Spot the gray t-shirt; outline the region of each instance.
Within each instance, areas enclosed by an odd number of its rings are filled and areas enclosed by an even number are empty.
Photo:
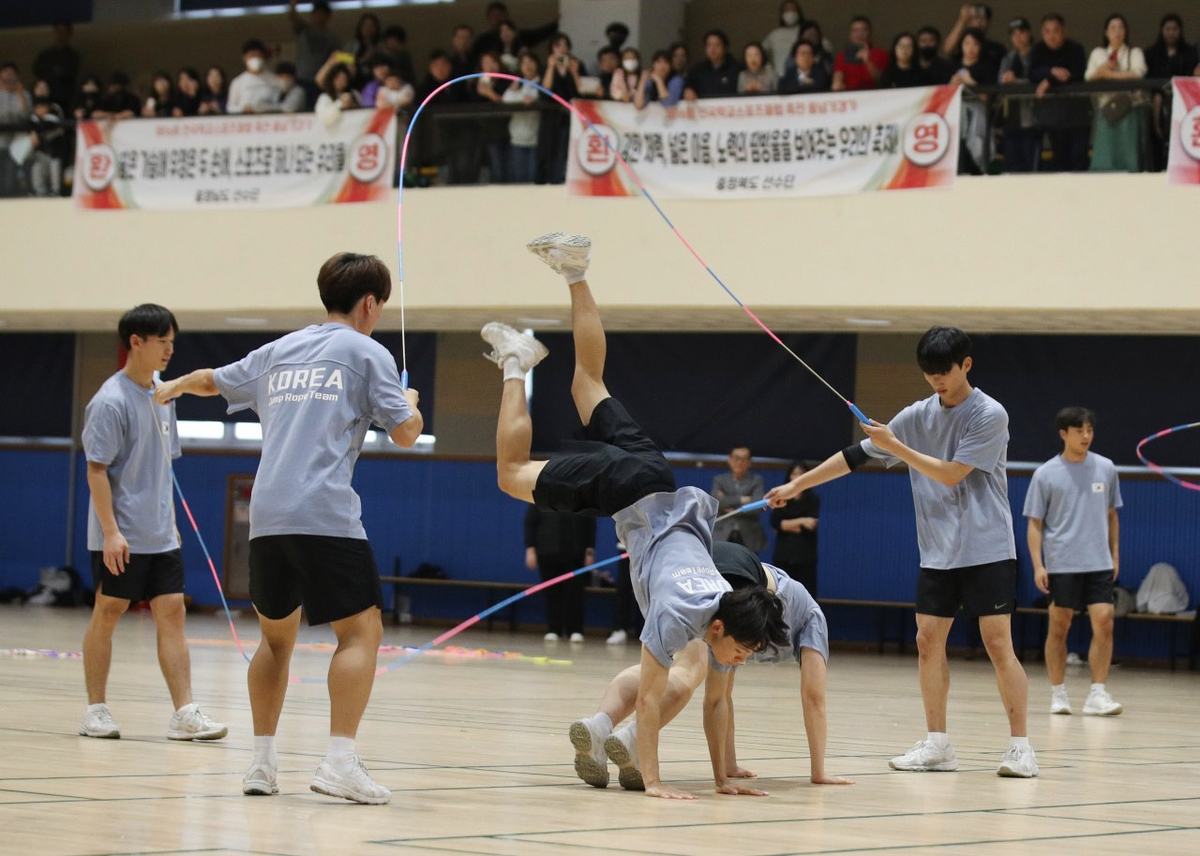
[[[717,507],[717,501],[699,488],[688,486],[673,492],[652,493],[614,515],[617,535],[629,553],[632,588],[645,619],[641,640],[658,662],[669,669],[675,655],[693,639],[703,637],[717,609],[721,594],[733,590],[717,570],[712,558],[712,529]],[[729,671],[712,660],[710,651],[710,665],[721,671]]]
[[[750,659],[755,662],[773,663],[792,659],[800,660],[800,648],[809,648],[818,652],[827,662],[829,657],[828,627],[824,616],[818,605],[806,588],[783,571],[767,563],[762,563],[764,571],[775,578],[776,592],[781,601],[790,647],[778,649],[767,648],[752,655]]]
[[[1108,511],[1123,506],[1115,465],[1111,460],[1103,456],[1088,452],[1083,462],[1069,463],[1060,454],[1035,469],[1025,501],[1023,515],[1043,521],[1043,557],[1048,573],[1075,573],[1113,570],[1113,562],[1108,543]]]
[[[366,540],[360,518],[361,502],[351,486],[352,472],[367,431],[373,422],[389,433],[413,415],[403,391],[394,357],[383,345],[343,324],[331,322],[298,330],[254,351],[240,361],[215,370],[214,382],[229,404],[230,414],[250,407],[259,415],[263,432],[262,455],[250,503],[250,538],[283,534],[322,535]]]
[[[903,409],[888,425],[905,446],[938,459],[971,465],[974,469],[955,487],[947,487],[910,468],[910,481],[914,501],[921,568],[949,570],[1016,558],[1012,518],[1007,489],[1008,416],[1003,407],[976,387],[962,403],[952,408],[942,406],[936,394]],[[868,438],[861,445],[868,455],[883,460],[890,466],[899,460],[880,450]]]
[[[148,390],[137,384],[121,370],[105,381],[85,409],[82,443],[88,462],[106,465],[111,488],[114,517],[133,554],[159,554],[180,548],[174,513],[171,466],[167,454],[169,447],[171,459],[181,456],[174,404],[156,405]],[[103,550],[103,535],[93,501],[89,500],[87,543],[89,551]]]

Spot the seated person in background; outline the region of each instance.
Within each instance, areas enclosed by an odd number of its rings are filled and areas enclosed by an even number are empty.
[[[194,116],[198,115],[201,101],[201,83],[199,73],[192,67],[183,67],[177,74],[177,83],[170,107],[170,115],[177,117]]]
[[[761,588],[775,592],[783,607],[787,642],[777,647],[765,648],[751,657],[752,662],[779,662],[793,658],[800,666],[800,695],[810,757],[810,781],[814,784],[853,784],[852,780],[828,775],[825,771],[827,724],[825,705],[829,631],[823,613],[804,587],[773,566],[763,564],[744,546],[720,542],[713,544],[713,560],[720,574],[734,589]],[[596,787],[606,787],[609,779],[607,759],[618,765],[620,786],[632,790],[644,790],[637,751],[637,721],[621,726],[603,740],[603,753],[579,751],[580,744],[597,745],[591,736],[601,734],[633,713],[642,666],[631,666],[613,679],[601,700],[597,713],[572,723],[570,734],[577,751],[574,769],[583,781]],[[663,725],[684,709],[701,682],[705,682],[705,704],[722,698],[729,709],[728,729],[720,748],[721,757],[713,760],[715,769],[723,769],[728,778],[753,778],[756,774],[738,765],[736,758],[732,691],[736,669],[725,673],[706,668],[705,646],[695,639],[677,656],[670,670],[663,702]]]
[[[602,99],[610,98],[610,92],[614,76],[620,67],[620,53],[610,45],[605,45],[598,50],[597,57],[597,75],[599,82],[599,92],[595,94]]]
[[[818,595],[817,580],[817,533],[819,517],[820,499],[813,489],[803,491],[784,505],[771,511],[770,522],[777,535],[772,563],[802,585],[815,599]],[[802,461],[796,460],[789,465],[787,479],[791,481],[804,474],[810,468]]]
[[[879,88],[904,88],[923,85],[922,74],[916,59],[916,44],[914,35],[909,32],[902,32],[894,38],[888,66],[881,75]]]
[[[926,25],[917,30],[917,60],[920,71],[920,85],[943,85],[948,84],[955,70],[951,63],[939,55],[940,32],[934,26]]]
[[[75,98],[73,113],[76,119],[89,119],[93,118],[95,111],[99,106],[101,95],[101,79],[95,75],[88,75],[84,80]]]
[[[143,104],[141,115],[145,118],[169,118],[172,114],[172,108],[175,95],[173,86],[169,74],[163,70],[154,74],[152,81],[150,94]]]
[[[834,63],[832,90],[837,91],[871,89],[878,87],[881,75],[888,62],[888,54],[886,50],[873,46],[871,40],[871,21],[864,15],[858,15],[851,20],[847,47],[837,53]]]
[[[751,42],[743,49],[743,68],[738,75],[738,95],[757,95],[774,94],[778,85],[778,76],[773,66],[765,60],[765,55],[762,45],[756,42]]]
[[[641,58],[640,54],[636,48],[629,47],[622,50],[620,67],[614,72],[608,91],[608,96],[611,100],[627,102],[633,101],[639,82],[642,78]]]
[[[276,81],[281,97],[279,104],[279,110],[283,113],[293,113],[304,112],[307,97],[302,87],[297,83],[295,66],[292,62],[282,61],[276,64],[275,75]]]
[[[825,67],[817,62],[816,51],[812,43],[802,40],[796,43],[792,55],[793,61],[788,65],[788,70],[781,78],[778,85],[778,94],[792,94],[829,91],[832,81]]]
[[[224,70],[217,66],[210,66],[206,72],[204,82],[204,86],[201,91],[201,102],[199,108],[199,115],[210,115],[221,114],[225,112],[228,89]]]
[[[752,456],[750,448],[743,445],[732,448],[728,458],[729,472],[720,474],[713,478],[711,493],[718,501],[718,516],[725,515],[741,506],[763,499],[765,489],[762,476],[750,471]],[[716,523],[713,536],[715,541],[730,541],[743,544],[756,553],[766,548],[767,542],[759,511],[749,511],[727,517]]]
[[[693,66],[687,74],[684,98],[690,101],[700,98],[724,97],[737,95],[738,77],[742,67],[728,54],[729,38],[722,30],[713,29],[707,32],[704,37],[705,59]]]
[[[335,52],[317,73],[317,82],[322,89],[314,110],[320,120],[327,126],[331,127],[339,121],[344,110],[355,109],[361,106],[360,96],[351,86],[352,74],[348,65],[338,62]]]
[[[649,69],[642,72],[635,97],[635,104],[638,109],[643,109],[648,103],[658,102],[664,107],[670,107],[678,103],[682,97],[684,88],[684,77],[675,72],[671,62],[670,55],[667,51],[657,51],[653,56]]]
[[[360,94],[361,103],[363,107],[376,107],[376,93],[381,89],[388,74],[392,70],[389,57],[378,52],[370,63],[371,75],[368,81],[363,87]]]
[[[91,117],[95,119],[110,119],[121,120],[135,117],[139,114],[141,107],[140,99],[128,89],[129,77],[122,72],[118,71],[112,73],[105,91],[100,97]]]

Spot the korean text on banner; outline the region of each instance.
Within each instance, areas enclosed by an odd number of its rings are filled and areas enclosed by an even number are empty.
[[[1200,77],[1176,77],[1172,79],[1173,94],[1172,124],[1168,160],[1168,184],[1200,185]]]
[[[650,193],[659,198],[731,199],[845,194],[865,191],[953,186],[957,170],[962,89],[958,85],[823,95],[706,99],[665,108],[655,102],[639,112],[633,104],[580,100],[575,102],[604,139],[573,116],[567,174],[569,194],[587,196],[624,196],[641,192],[631,177],[621,168],[605,140],[625,158]]]
[[[77,209],[153,209],[268,208],[365,201],[383,198],[390,191],[394,169],[396,118],[391,110],[346,110],[335,125],[327,128],[314,114],[223,116],[157,120],[81,121],[78,128],[74,198]]]

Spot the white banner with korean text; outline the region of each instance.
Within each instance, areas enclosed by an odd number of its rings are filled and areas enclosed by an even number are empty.
[[[1172,80],[1173,96],[1172,123],[1167,168],[1169,184],[1200,186],[1200,77],[1176,77]]]
[[[573,104],[596,126],[594,131],[573,115],[567,177],[569,194],[584,196],[624,196],[640,194],[642,185],[656,198],[722,199],[830,195],[867,191],[953,186],[957,170],[962,89],[958,85],[829,94],[706,99],[665,108],[655,103],[639,111],[633,104],[605,101],[576,100]],[[636,175],[635,180],[620,164],[614,150],[624,158]]]
[[[391,188],[394,169],[396,118],[391,110],[355,110],[346,112],[329,128],[313,114],[234,115],[175,119],[133,119],[122,121],[81,121],[78,126],[76,165],[73,195],[77,209],[140,209],[271,208],[365,201],[386,197]]]

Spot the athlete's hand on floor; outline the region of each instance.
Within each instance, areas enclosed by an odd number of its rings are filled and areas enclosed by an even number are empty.
[[[684,800],[695,800],[696,796],[689,792],[671,786],[660,784],[653,786],[646,786],[645,793],[647,796],[667,799]]]

